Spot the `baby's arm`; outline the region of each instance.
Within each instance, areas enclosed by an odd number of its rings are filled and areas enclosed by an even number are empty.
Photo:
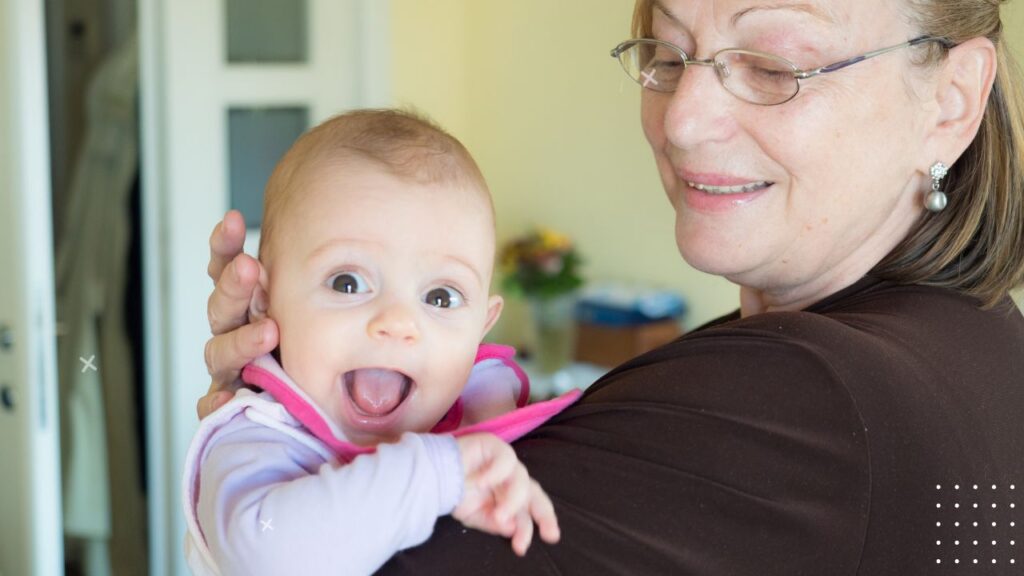
[[[376,454],[360,456],[351,463],[337,468],[323,462],[312,450],[277,431],[238,418],[218,434],[201,471],[198,519],[213,555],[223,574],[306,574],[371,573],[397,551],[421,543],[429,537],[437,517],[451,512],[460,499],[462,488],[462,469],[455,441],[449,436],[405,434],[398,444],[380,445]]]

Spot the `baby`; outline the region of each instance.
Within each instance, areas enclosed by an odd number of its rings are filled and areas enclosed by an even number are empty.
[[[233,400],[203,421],[186,457],[184,504],[188,521],[187,554],[193,572],[216,574],[365,574],[374,571],[398,551],[426,541],[438,516],[451,514],[465,525],[510,538],[516,554],[525,554],[536,522],[542,540],[555,544],[560,535],[552,504],[507,444],[574,401],[576,394],[523,408],[528,394],[526,378],[512,361],[510,348],[479,344],[502,312],[502,297],[489,294],[495,242],[493,210],[486,182],[461,143],[432,124],[403,112],[380,110],[351,112],[329,120],[303,135],[282,159],[267,184],[259,257],[263,271],[251,308],[252,318],[273,317],[281,331],[278,351],[246,367],[242,379],[260,389],[240,391]]]

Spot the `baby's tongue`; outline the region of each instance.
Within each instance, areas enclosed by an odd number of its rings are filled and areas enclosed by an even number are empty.
[[[350,390],[353,401],[362,412],[372,415],[385,415],[395,409],[402,400],[406,378],[401,374],[392,370],[378,369],[360,369],[353,372]]]

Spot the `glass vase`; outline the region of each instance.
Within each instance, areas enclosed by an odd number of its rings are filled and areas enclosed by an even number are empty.
[[[549,297],[530,297],[529,301],[534,327],[534,358],[538,371],[545,374],[553,374],[568,365],[572,360],[574,354],[576,330],[575,312],[577,297],[575,292]]]

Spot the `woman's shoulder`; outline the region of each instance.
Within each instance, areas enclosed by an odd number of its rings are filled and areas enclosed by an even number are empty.
[[[871,429],[874,423],[902,419],[906,424],[920,420],[919,434],[930,434],[942,420],[933,408],[936,397],[946,406],[955,406],[955,397],[970,390],[982,397],[1003,397],[1024,370],[1024,317],[1014,308],[981,309],[975,301],[948,290],[919,286],[901,286],[869,279],[805,311],[764,313],[745,318],[726,317],[626,363],[609,373],[588,392],[585,402],[652,401],[690,406],[759,418],[780,418],[798,426],[815,425],[823,417],[832,428],[851,431]]]
[[[901,285],[869,278],[802,311],[772,312],[741,318],[734,314],[712,322],[679,340],[685,346],[705,342],[729,342],[738,345],[714,351],[731,356],[742,353],[742,348],[771,345],[787,356],[811,353],[854,379],[861,375],[877,374],[879,368],[905,369],[914,364],[925,364],[937,369],[967,354],[976,353],[996,359],[1022,355],[1024,348],[1024,316],[1009,297],[993,308],[983,309],[977,300],[949,289],[917,285]]]

